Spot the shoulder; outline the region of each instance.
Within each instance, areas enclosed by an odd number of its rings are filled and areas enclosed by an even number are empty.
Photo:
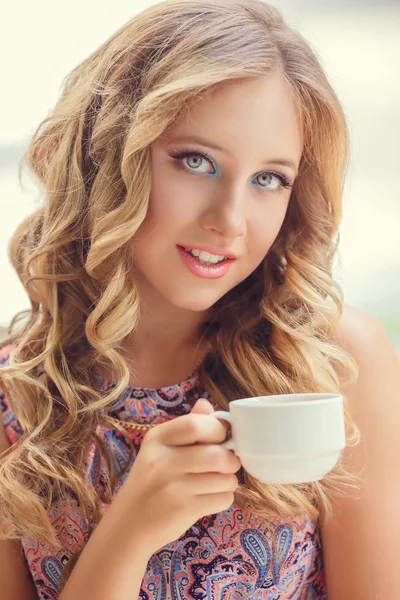
[[[387,445],[391,440],[395,444],[397,437],[397,431],[400,421],[400,361],[390,337],[380,323],[372,316],[360,309],[349,305],[345,305],[337,333],[336,341],[356,362],[358,369],[358,376],[356,381],[343,386],[343,392],[347,399],[350,413],[361,431],[362,438],[371,452],[378,456],[378,450],[386,451]],[[400,447],[399,452],[399,465],[400,463]]]
[[[400,573],[397,563],[398,550],[397,546],[400,535],[400,514],[397,500],[400,496],[400,448],[398,432],[400,421],[400,362],[390,338],[378,321],[364,311],[345,304],[335,341],[353,357],[358,367],[358,379],[342,387],[350,414],[360,431],[361,440],[358,446],[345,448],[344,460],[348,469],[359,476],[359,492],[351,492],[333,501],[333,518],[329,522],[322,518],[322,532],[329,599],[352,600],[389,597],[393,589],[400,586]],[[371,580],[365,577],[367,569],[371,572],[384,574],[384,580]],[[342,578],[336,578],[339,571]]]
[[[371,389],[365,397],[371,398],[371,401],[380,402],[385,391],[391,392],[385,401],[390,404],[392,399],[398,398],[400,391],[400,363],[394,346],[388,334],[379,322],[373,317],[364,311],[351,305],[345,304],[343,310],[335,340],[337,344],[350,354],[357,364],[359,373],[357,381],[349,385],[347,395],[352,390],[354,398],[353,405],[359,398],[361,402],[361,397],[356,391],[366,386]],[[400,402],[396,402],[393,408],[400,409]]]
[[[337,342],[346,350],[360,360],[372,353],[375,353],[377,345],[382,346],[390,353],[394,351],[393,346],[386,332],[380,323],[368,313],[361,309],[345,303],[337,332]]]
[[[359,308],[345,303],[337,332],[337,337],[336,341],[355,358],[361,361],[366,357],[376,352],[377,345],[382,348],[382,344],[386,350],[394,352],[394,348],[387,333],[381,324],[370,314]]]
[[[354,469],[364,468],[364,461],[368,460],[367,475],[375,462],[377,470],[386,460],[394,448],[398,454],[397,472],[400,461],[400,447],[397,442],[400,419],[400,361],[390,337],[380,323],[369,314],[358,308],[345,304],[337,333],[336,342],[355,360],[358,370],[357,380],[342,386],[343,393],[347,400],[350,414],[360,430],[362,442],[359,448],[347,450],[349,461],[353,461]]]

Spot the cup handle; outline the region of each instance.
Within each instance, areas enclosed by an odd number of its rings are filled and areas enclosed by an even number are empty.
[[[217,411],[211,414],[219,420],[224,420],[231,424],[232,422],[230,413],[226,411]],[[234,447],[234,443],[232,436],[231,438],[222,443],[221,446],[229,450],[234,450],[235,446]]]

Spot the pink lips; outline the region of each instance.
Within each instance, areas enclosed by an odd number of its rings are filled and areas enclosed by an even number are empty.
[[[209,266],[204,265],[199,262],[198,259],[193,256],[180,246],[177,246],[178,251],[184,263],[192,273],[202,278],[215,279],[222,277],[227,273],[235,260],[232,255],[215,265]],[[227,255],[222,252],[220,252],[215,249],[213,251],[204,247],[200,248],[193,248],[194,249],[205,250],[214,254]],[[192,249],[189,245],[184,247]]]
[[[197,246],[185,245],[184,248],[187,248],[191,250],[197,250],[201,251],[202,250],[210,253],[216,255],[224,256],[231,259],[235,259],[236,257],[234,254],[229,251],[224,249],[211,246]]]

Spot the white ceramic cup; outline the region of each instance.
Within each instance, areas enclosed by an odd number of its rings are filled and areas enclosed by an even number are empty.
[[[229,412],[217,411],[212,414],[217,418],[231,423],[232,437],[221,445],[231,450],[240,458],[246,471],[264,483],[286,484],[305,483],[322,479],[336,464],[345,445],[345,432],[343,402],[343,396],[330,393],[300,393],[248,398],[231,401],[229,405]]]

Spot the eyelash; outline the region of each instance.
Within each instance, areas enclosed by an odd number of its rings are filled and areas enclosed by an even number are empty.
[[[207,154],[202,152],[186,151],[180,153],[171,155],[170,156],[180,163],[180,166],[189,172],[194,172],[188,170],[180,161],[190,156],[199,156],[207,160],[215,170],[213,159]],[[281,186],[280,191],[281,191],[282,187],[288,189],[293,187],[293,183],[282,173],[280,173],[273,171],[265,171],[258,174],[257,176],[266,173],[271,174],[278,178],[281,182]],[[268,188],[264,186],[258,185],[256,186],[260,189],[268,190]],[[275,192],[280,190],[273,190]]]

